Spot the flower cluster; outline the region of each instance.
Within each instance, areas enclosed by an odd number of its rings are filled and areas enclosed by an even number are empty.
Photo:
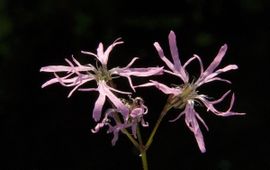
[[[235,64],[231,64],[219,69],[217,69],[227,50],[227,44],[223,45],[210,65],[205,70],[201,58],[196,54],[182,65],[180,60],[177,46],[175,33],[171,31],[168,38],[170,50],[173,62],[170,61],[164,54],[163,50],[158,42],[153,43],[156,49],[160,58],[170,70],[168,70],[163,67],[134,68],[132,66],[138,58],[134,57],[126,67],[116,67],[109,69],[107,65],[110,54],[114,47],[125,42],[119,39],[115,40],[105,51],[102,43],[99,44],[96,53],[82,51],[83,54],[95,57],[96,61],[95,67],[92,63],[82,64],[73,57],[72,60],[65,59],[68,65],[57,65],[42,67],[39,71],[53,73],[54,77],[43,84],[42,87],[58,83],[66,87],[73,87],[68,96],[69,98],[76,90],[81,91],[96,91],[99,95],[94,105],[93,114],[93,118],[97,124],[92,131],[94,133],[98,132],[101,128],[108,127],[108,133],[113,133],[112,145],[116,143],[120,132],[127,133],[131,133],[133,137],[131,140],[136,144],[133,139],[137,139],[138,131],[137,133],[138,126],[149,127],[143,116],[148,113],[148,109],[141,97],[131,98],[132,92],[116,89],[117,85],[112,81],[117,78],[123,77],[127,79],[133,92],[135,92],[135,88],[142,87],[155,87],[165,94],[169,95],[168,100],[165,106],[169,106],[170,109],[180,109],[181,111],[177,117],[171,121],[175,121],[184,115],[185,122],[188,127],[193,133],[201,152],[206,152],[203,136],[199,124],[200,121],[208,131],[207,125],[196,111],[195,106],[196,103],[202,104],[211,112],[219,116],[241,115],[246,114],[232,111],[235,98],[235,94],[232,94],[230,105],[226,111],[220,111],[216,109],[215,104],[222,102],[231,91],[226,92],[218,99],[212,100],[205,94],[200,94],[198,88],[203,85],[215,81],[222,81],[228,83],[232,83],[228,80],[218,77],[222,73],[239,68]],[[147,77],[157,75],[165,75],[164,72],[180,78],[179,84],[172,87],[154,80],[148,80],[143,84],[137,85],[133,85],[132,76],[143,77]],[[196,80],[192,79],[185,68],[194,60],[198,60],[200,67],[200,75]],[[81,86],[94,80],[96,87],[85,88]],[[111,103],[111,107],[103,109],[106,99]],[[139,147],[140,151],[145,152],[142,148],[148,148],[151,142],[147,142],[146,147]],[[153,130],[156,130],[162,118],[161,118]],[[153,136],[151,135],[148,141],[151,141]]]
[[[59,83],[63,86],[68,87],[73,87],[68,96],[69,98],[76,90],[83,91],[97,91],[99,95],[95,103],[93,111],[93,119],[97,122],[101,119],[102,111],[106,98],[107,97],[112,104],[114,109],[108,109],[105,114],[105,118],[101,121],[105,123],[99,123],[93,132],[97,131],[101,125],[109,125],[107,122],[108,117],[114,117],[113,114],[114,112],[120,113],[125,123],[121,125],[124,129],[130,126],[134,127],[139,120],[143,120],[141,117],[148,112],[141,109],[147,107],[143,105],[138,108],[134,108],[130,109],[116,94],[130,95],[132,92],[127,92],[116,89],[113,84],[112,80],[116,78],[123,77],[127,78],[131,88],[134,92],[135,90],[130,76],[145,77],[163,74],[163,67],[132,68],[133,63],[138,59],[137,57],[133,58],[127,66],[123,67],[117,67],[110,69],[108,69],[107,65],[110,53],[115,46],[123,43],[120,39],[116,39],[104,52],[104,48],[102,43],[100,43],[97,49],[97,53],[83,51],[81,53],[96,57],[96,66],[89,63],[83,65],[72,56],[72,61],[65,59],[69,66],[61,65],[54,65],[42,67],[40,70],[42,72],[49,72],[54,74],[54,77],[43,84],[42,87],[46,87],[47,86],[55,83]],[[95,81],[97,86],[97,87],[86,88],[80,87],[90,81]],[[117,139],[116,134],[117,129],[121,129],[120,126],[120,120],[114,128],[109,128],[114,130],[115,139]],[[58,75],[62,72],[67,74],[61,77]],[[132,121],[129,120],[132,118]],[[132,133],[135,135],[135,132]]]

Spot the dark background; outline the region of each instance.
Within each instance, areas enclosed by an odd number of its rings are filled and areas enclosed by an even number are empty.
[[[80,50],[86,50],[94,52],[99,42],[103,42],[107,46],[118,37],[122,37],[125,43],[114,50],[110,59],[110,66],[123,66],[133,57],[138,56],[142,59],[134,66],[153,66],[162,64],[153,46],[153,42],[159,41],[164,49],[168,52],[167,36],[170,30],[174,30],[177,36],[178,45],[182,61],[186,61],[194,53],[200,55],[205,65],[209,64],[222,44],[227,43],[229,48],[222,64],[236,63],[240,69],[223,75],[234,83],[229,86],[220,84],[208,86],[207,93],[223,92],[230,87],[236,94],[235,111],[246,112],[246,116],[223,118],[208,113],[202,108],[197,109],[210,128],[209,132],[203,129],[207,150],[206,154],[201,154],[191,133],[181,119],[172,124],[166,121],[174,117],[169,115],[162,124],[148,153],[150,169],[201,170],[265,170],[270,169],[269,129],[269,91],[268,86],[269,74],[269,46],[270,30],[268,17],[269,11],[269,2],[261,0],[248,0],[230,1],[220,0],[212,1],[200,0],[196,1],[188,0],[181,1],[177,4],[170,1],[120,1],[93,0],[89,1],[41,0],[31,1],[0,0],[0,157],[0,165],[2,169],[87,169],[100,170],[141,169],[141,163],[137,153],[124,135],[121,135],[115,147],[111,146],[111,135],[107,135],[105,130],[93,135],[90,130],[95,124],[91,118],[91,114],[97,93],[90,93],[76,92],[71,98],[67,99],[68,89],[56,85],[43,89],[39,87],[52,76],[38,71],[41,66],[56,64],[64,64],[64,58],[69,58],[73,53],[81,63],[88,62],[88,56],[80,55]],[[152,126],[162,107],[165,97],[155,89],[140,89],[137,94],[143,95],[150,111],[146,118]]]

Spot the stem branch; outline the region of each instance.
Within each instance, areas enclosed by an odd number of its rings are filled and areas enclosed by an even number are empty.
[[[151,133],[149,137],[145,146],[145,150],[147,150],[150,146],[153,140],[154,135],[155,135],[158,128],[162,120],[166,114],[171,108],[171,106],[167,103],[164,107],[154,127],[154,128]]]

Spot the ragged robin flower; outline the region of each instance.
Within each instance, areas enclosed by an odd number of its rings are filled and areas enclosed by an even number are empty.
[[[142,117],[148,113],[148,108],[144,104],[144,102],[142,98],[138,97],[134,98],[134,99],[130,97],[128,100],[124,99],[121,100],[127,109],[129,110],[128,115],[128,119],[123,118],[122,115],[121,110],[113,108],[107,109],[107,110],[104,117],[102,121],[96,125],[96,126],[92,131],[93,133],[97,133],[100,129],[104,127],[108,127],[107,133],[113,133],[112,145],[115,145],[116,141],[118,140],[119,132],[124,131],[122,130],[131,128],[131,132],[134,138],[137,138],[137,128],[139,124],[139,123],[144,127],[148,127],[148,123],[144,121],[144,118]]]
[[[171,31],[168,38],[169,42],[170,50],[173,61],[173,63],[165,56],[163,50],[157,41],[154,45],[160,57],[170,70],[164,70],[164,72],[171,74],[180,78],[184,83],[180,85],[175,87],[170,87],[166,85],[156,81],[151,81],[147,83],[136,87],[140,87],[155,86],[164,93],[170,95],[168,102],[171,107],[177,109],[182,109],[183,111],[172,121],[176,121],[178,119],[182,116],[186,117],[185,118],[185,122],[188,127],[193,133],[196,139],[198,146],[202,153],[206,151],[203,137],[198,121],[199,120],[205,127],[208,130],[206,123],[204,121],[196,111],[194,107],[196,103],[199,105],[204,104],[208,111],[210,111],[219,116],[244,115],[246,113],[240,113],[232,111],[232,107],[235,99],[235,95],[233,93],[232,95],[229,108],[225,111],[220,111],[216,109],[214,105],[223,101],[226,96],[230,93],[230,91],[226,92],[223,96],[216,100],[208,100],[211,98],[206,95],[199,93],[198,88],[203,85],[213,81],[221,81],[231,83],[229,80],[223,79],[217,76],[221,73],[237,69],[237,65],[233,64],[228,65],[220,69],[217,69],[227,50],[227,46],[226,44],[221,47],[217,55],[205,71],[201,59],[198,55],[195,55],[191,58],[182,66],[179,56],[178,49],[176,43],[176,38],[175,33]],[[195,59],[199,60],[200,68],[200,77],[196,80],[190,80],[190,77],[185,68]]]
[[[97,49],[97,54],[90,52],[82,51],[82,53],[95,57],[97,61],[95,66],[89,63],[83,65],[72,56],[72,61],[65,59],[69,66],[61,65],[54,65],[42,67],[40,70],[42,72],[49,72],[54,74],[55,78],[53,78],[43,84],[42,87],[46,87],[47,86],[55,83],[59,83],[66,87],[73,87],[68,96],[69,98],[75,90],[88,91],[98,91],[99,93],[98,99],[96,100],[93,111],[93,118],[96,122],[100,120],[101,116],[102,109],[106,99],[107,98],[122,115],[124,119],[128,119],[129,114],[129,110],[114,93],[132,94],[130,92],[126,92],[115,89],[112,85],[112,80],[116,78],[123,77],[127,78],[129,82],[131,88],[134,90],[133,84],[131,80],[131,76],[144,77],[155,75],[159,75],[163,73],[163,68],[161,67],[135,68],[131,68],[132,64],[138,59],[137,57],[133,58],[129,64],[125,67],[117,67],[110,69],[108,69],[107,65],[110,53],[115,46],[123,43],[120,39],[116,39],[104,52],[104,48],[102,43],[100,43]],[[92,81],[96,81],[97,87],[91,88],[83,88],[80,86]],[[67,74],[61,77],[60,74]]]

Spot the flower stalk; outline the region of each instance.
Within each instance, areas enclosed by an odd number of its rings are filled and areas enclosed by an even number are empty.
[[[146,151],[144,151],[146,150],[142,151],[140,155],[141,157],[142,162],[143,170],[148,170],[148,165]]]
[[[168,101],[167,103],[164,107],[161,113],[160,114],[160,115],[150,135],[145,146],[145,150],[149,150],[148,149],[152,143],[154,137],[163,119],[166,114],[172,107],[169,103]]]
[[[148,166],[147,157],[145,146],[144,146],[141,133],[140,128],[141,127],[137,126],[137,131],[138,139],[140,146],[140,158],[141,156],[143,170],[148,170]]]
[[[140,145],[132,136],[127,130],[128,129],[122,129],[122,131],[128,138],[137,149],[140,149],[142,147]]]

